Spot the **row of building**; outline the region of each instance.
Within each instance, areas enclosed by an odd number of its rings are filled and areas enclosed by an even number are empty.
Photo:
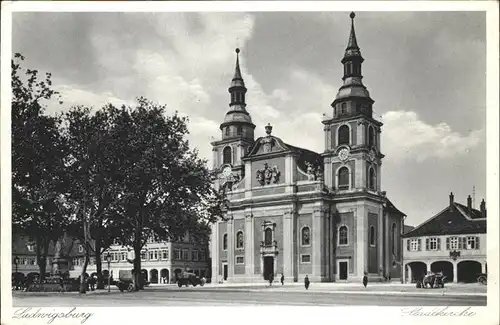
[[[407,216],[392,203],[382,186],[382,161],[385,156],[380,150],[382,123],[373,117],[373,100],[362,81],[362,57],[354,29],[355,13],[351,13],[351,27],[347,47],[341,62],[343,66],[343,83],[331,104],[333,117],[325,117],[320,126],[324,131],[325,151],[318,153],[286,143],[272,133],[272,125],[265,126],[266,136],[254,139],[255,124],[246,108],[246,89],[239,63],[239,49],[236,50],[235,73],[228,90],[230,95],[229,108],[220,126],[221,139],[212,142],[214,187],[226,193],[229,204],[224,219],[214,224],[209,246],[199,247],[188,241],[177,243],[147,243],[142,256],[143,271],[151,282],[156,283],[174,281],[176,272],[190,270],[215,282],[257,282],[282,273],[288,281],[301,281],[307,274],[312,282],[360,281],[365,274],[373,281],[392,281],[410,282],[421,278],[427,271],[442,271],[452,281],[474,281],[479,273],[486,273],[486,206],[483,199],[479,210],[474,209],[470,196],[465,205],[455,202],[452,193],[446,208],[414,229],[403,224]],[[17,272],[36,272],[33,244],[18,238],[12,253],[18,257]],[[115,272],[132,267],[127,261],[128,249],[115,245],[108,249],[111,255],[110,268],[104,261],[103,270]],[[77,245],[66,255],[70,257],[70,268],[77,273],[82,262],[83,252]],[[88,269],[90,274],[96,268],[92,263]]]

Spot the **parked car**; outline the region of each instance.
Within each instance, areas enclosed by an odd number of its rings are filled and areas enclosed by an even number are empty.
[[[126,290],[129,291],[133,291],[134,289],[133,276],[132,270],[119,270],[119,277],[118,281],[115,281],[116,285],[119,289],[122,292]],[[142,286],[149,286],[150,282],[146,281],[146,277],[142,276],[140,278]]]
[[[444,288],[444,284],[446,280],[446,276],[445,276],[441,273],[430,273],[426,275],[425,275],[423,279],[422,280],[417,282],[417,288],[427,288],[429,284],[431,289],[432,288],[440,288],[438,287]]]
[[[478,282],[484,285],[487,285],[487,274],[480,274],[477,279]]]
[[[201,278],[193,273],[188,272],[184,272],[178,277],[177,281],[178,287],[182,287],[183,285],[187,287],[191,284],[191,285],[195,286],[199,285],[202,286],[205,284],[205,280]]]

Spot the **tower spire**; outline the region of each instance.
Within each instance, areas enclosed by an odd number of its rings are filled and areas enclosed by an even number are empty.
[[[240,49],[238,48],[237,47],[235,51],[237,56],[236,61],[235,73],[234,74],[233,81],[238,80],[244,81],[243,80],[241,74],[241,72],[239,62],[239,57]]]
[[[359,49],[358,45],[357,44],[356,36],[354,27],[354,23],[355,13],[353,12],[352,11],[350,15],[351,21],[351,28],[349,40],[347,48],[355,48]]]

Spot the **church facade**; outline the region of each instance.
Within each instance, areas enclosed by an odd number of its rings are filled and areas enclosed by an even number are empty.
[[[381,171],[383,155],[380,150],[380,136],[382,123],[373,118],[372,107],[374,103],[362,81],[361,67],[364,60],[358,46],[354,28],[354,13],[351,13],[351,29],[347,48],[341,62],[344,67],[343,83],[332,104],[333,118],[323,120],[325,148],[322,154],[288,144],[272,133],[272,125],[265,126],[266,136],[254,139],[255,126],[246,108],[245,96],[247,91],[239,66],[239,50],[237,49],[236,67],[230,88],[230,107],[220,127],[222,138],[213,142],[214,186],[226,194],[229,204],[223,220],[213,225],[211,243],[212,281],[245,282],[261,282],[272,276],[278,280],[282,273],[287,281],[302,281],[307,274],[312,282],[360,281],[366,273],[371,281],[400,278],[402,255],[401,236],[405,215],[390,202],[381,186]]]

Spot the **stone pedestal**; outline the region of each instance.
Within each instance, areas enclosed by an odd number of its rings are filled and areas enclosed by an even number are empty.
[[[61,274],[65,274],[69,273],[69,262],[68,258],[64,257],[58,257],[53,259],[52,264],[52,274],[55,275]]]

